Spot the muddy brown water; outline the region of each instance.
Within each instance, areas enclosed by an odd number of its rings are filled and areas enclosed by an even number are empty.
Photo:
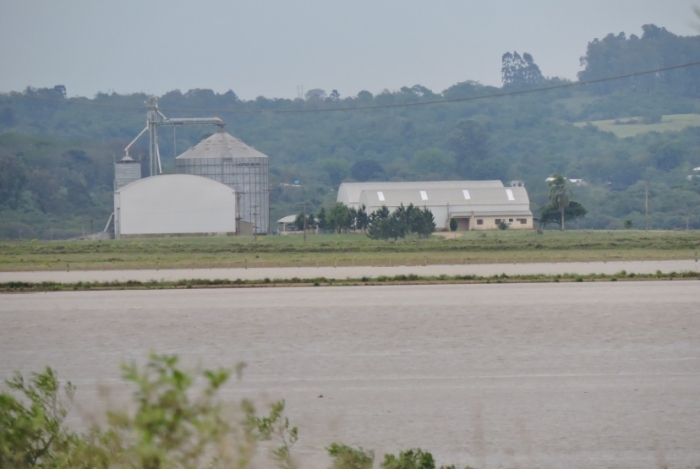
[[[324,446],[337,441],[374,449],[378,455],[418,446],[433,453],[438,463],[481,468],[513,467],[572,468],[609,467],[700,467],[700,281],[669,281],[630,283],[399,286],[146,291],[68,292],[0,295],[0,378],[9,377],[13,370],[38,371],[48,364],[79,387],[71,423],[80,426],[103,404],[97,387],[111,387],[114,400],[124,399],[128,390],[119,383],[119,361],[145,358],[150,350],[181,354],[187,365],[232,366],[240,360],[248,363],[243,380],[225,388],[225,399],[253,398],[264,403],[284,396],[292,423],[299,426],[301,437],[294,451],[304,467],[328,467]]]

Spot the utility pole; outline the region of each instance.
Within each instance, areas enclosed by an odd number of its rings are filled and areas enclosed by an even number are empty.
[[[645,230],[648,231],[649,229],[649,211],[648,192],[648,188],[649,184],[647,180],[646,182],[645,189]]]
[[[303,216],[303,228],[304,232],[303,234],[304,244],[306,241],[306,218],[307,220],[306,211],[306,203],[304,203]]]

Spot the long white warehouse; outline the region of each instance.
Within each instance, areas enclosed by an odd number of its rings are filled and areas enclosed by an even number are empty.
[[[419,208],[427,207],[434,214],[437,230],[449,229],[449,219],[456,219],[459,231],[497,229],[500,223],[504,222],[512,229],[533,229],[533,216],[529,206],[529,198],[525,187],[504,187],[501,181],[430,181],[432,182],[344,183],[340,186],[337,201],[356,208],[364,205],[366,212],[370,213],[384,206],[393,211],[402,204],[407,207],[410,203]]]
[[[164,235],[229,235],[236,233],[236,193],[226,185],[205,177],[192,175],[177,174],[156,176],[138,180],[118,189],[114,193],[115,238]]]

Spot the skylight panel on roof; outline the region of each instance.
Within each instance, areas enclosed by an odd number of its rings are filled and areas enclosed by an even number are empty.
[[[385,199],[384,195],[382,191],[378,191],[377,194],[377,198],[378,196],[379,201],[385,201]]]
[[[425,191],[420,191],[420,195],[422,200],[425,201],[429,200],[428,199],[427,192]]]
[[[468,190],[462,190],[463,194],[465,200],[470,200],[470,194]]]
[[[506,193],[509,201],[514,201],[515,199],[513,193],[511,189],[506,189]]]

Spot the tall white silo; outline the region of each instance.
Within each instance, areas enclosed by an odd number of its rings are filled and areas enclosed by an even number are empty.
[[[220,129],[214,134],[175,158],[175,171],[179,174],[192,174],[206,177],[227,185],[236,191],[238,202],[238,218],[253,225],[255,234],[263,234],[268,232],[269,222],[269,188],[268,181],[269,165],[267,156]]]

